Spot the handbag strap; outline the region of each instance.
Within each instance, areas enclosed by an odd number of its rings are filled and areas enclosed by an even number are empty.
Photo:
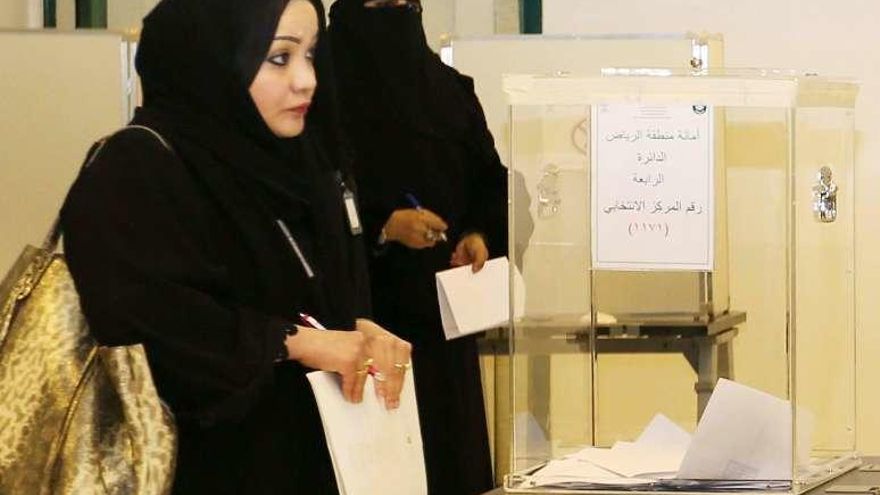
[[[108,140],[115,135],[128,129],[139,129],[148,132],[154,136],[167,150],[173,154],[174,150],[169,143],[163,136],[153,129],[146,126],[135,124],[131,124],[101,139],[93,146],[93,150],[86,158],[79,172],[80,175],[84,169],[93,163]],[[56,215],[49,232],[42,243],[42,247],[45,252],[52,253],[56,250],[61,236],[60,213]]]

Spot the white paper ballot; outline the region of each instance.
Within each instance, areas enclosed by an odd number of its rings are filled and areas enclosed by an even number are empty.
[[[653,479],[670,478],[676,475],[690,443],[690,434],[661,414],[657,414],[635,442],[616,442],[611,449],[587,448],[571,456],[591,463],[626,478],[642,478],[649,477]]]
[[[413,372],[407,372],[398,410],[388,411],[375,394],[372,377],[368,377],[365,384],[363,400],[359,405],[344,400],[339,377],[336,373],[317,371],[307,375],[313,389],[322,421],[335,472],[340,495],[427,495],[427,486],[417,406],[414,389]]]
[[[594,488],[609,487],[626,487],[651,484],[652,479],[627,478],[606,470],[584,459],[574,456],[570,456],[565,458],[551,461],[532,476],[528,482],[528,487],[557,486],[563,486],[567,484],[582,485],[595,485]]]
[[[635,443],[642,446],[673,450],[683,456],[690,446],[692,435],[664,415],[658,413],[652,419],[639,436]]]
[[[509,302],[509,264],[506,257],[488,260],[479,272],[473,273],[470,264],[436,273],[437,293],[443,327],[447,340],[505,325],[510,319]],[[524,284],[519,273],[515,271],[515,300],[514,317],[522,316],[524,308]]]
[[[758,480],[792,480],[792,410],[790,402],[758,390],[721,378],[717,384],[703,414],[678,474],[679,479]],[[811,425],[810,414],[799,414],[799,454],[809,453]]]
[[[693,437],[663,415],[657,414],[635,442],[616,442],[611,449],[589,447],[558,460],[554,460],[532,473],[523,475],[523,487],[551,487],[569,490],[600,490],[610,487],[630,489],[650,486],[652,490],[697,491],[764,491],[789,490],[792,485],[791,453],[792,409],[790,402],[734,382],[722,379],[717,384]],[[806,472],[817,467],[808,465],[811,446],[810,438],[814,422],[812,414],[801,408],[797,416],[798,469]]]

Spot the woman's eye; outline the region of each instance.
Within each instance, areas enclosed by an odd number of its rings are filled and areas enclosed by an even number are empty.
[[[268,58],[267,61],[272,64],[278,66],[284,66],[288,64],[289,58],[289,54],[285,53],[274,55]]]

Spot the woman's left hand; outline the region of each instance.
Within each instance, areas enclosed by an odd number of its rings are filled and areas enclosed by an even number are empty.
[[[400,403],[400,395],[403,387],[405,375],[411,367],[411,344],[386,330],[371,320],[363,319],[356,319],[356,330],[362,333],[366,338],[367,355],[373,359],[373,365],[378,372],[373,376],[376,393],[379,398],[384,400],[387,409],[396,409]]]
[[[461,239],[458,243],[450,259],[450,264],[455,267],[471,264],[473,273],[480,271],[487,260],[489,253],[484,239],[482,235],[478,233],[471,233]]]

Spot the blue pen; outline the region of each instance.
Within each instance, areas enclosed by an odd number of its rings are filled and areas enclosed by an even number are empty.
[[[426,234],[426,238],[429,240],[447,241],[447,237],[445,233],[446,232],[433,230],[429,230]],[[422,210],[422,206],[416,197],[410,192],[405,193],[405,197],[412,207],[418,210]]]
[[[415,196],[411,193],[407,192],[405,195],[406,200],[409,202],[412,207],[418,210],[419,210],[423,209],[420,203]]]

